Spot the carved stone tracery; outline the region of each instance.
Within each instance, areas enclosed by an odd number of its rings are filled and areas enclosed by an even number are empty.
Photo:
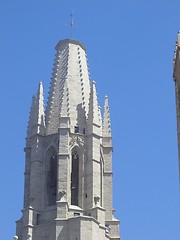
[[[75,146],[84,147],[84,138],[81,136],[80,136],[75,135],[71,137],[70,143],[69,143],[71,148]]]

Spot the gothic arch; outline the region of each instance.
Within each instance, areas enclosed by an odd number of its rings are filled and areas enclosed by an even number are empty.
[[[48,206],[51,206],[56,204],[57,192],[57,153],[54,147],[51,146],[47,151],[46,154],[46,197],[46,202]]]
[[[83,189],[84,179],[82,175],[84,166],[84,163],[82,149],[76,146],[71,149],[71,187],[70,185],[71,191],[71,205],[73,205],[78,206],[82,208],[83,194],[82,195]]]

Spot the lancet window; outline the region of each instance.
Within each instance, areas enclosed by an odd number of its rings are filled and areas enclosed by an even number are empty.
[[[49,207],[50,205],[54,205],[56,204],[57,190],[57,154],[54,148],[51,147],[48,151],[47,164],[47,200]]]
[[[72,152],[72,163],[71,167],[72,165],[71,174],[71,204],[74,205],[78,206],[78,202],[79,188],[79,155],[77,151],[75,150],[73,151]]]

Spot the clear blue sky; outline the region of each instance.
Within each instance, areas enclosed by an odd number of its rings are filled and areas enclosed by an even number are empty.
[[[128,0],[124,1],[116,0],[75,0],[29,0],[0,0],[0,76],[1,86],[0,103],[1,117],[0,121],[1,135],[0,214],[0,239],[11,239],[15,233],[15,220],[20,218],[23,204],[24,156],[23,149],[25,145],[25,139],[32,93],[36,93],[39,80],[43,81],[47,99],[55,52],[54,48],[59,39],[70,38],[69,16],[73,8],[75,13],[75,26],[73,36],[86,46],[90,70],[91,79],[96,81],[99,101],[103,109],[104,95],[109,94],[114,151],[113,157],[114,175],[113,179],[114,193],[114,206],[116,210],[116,217],[121,220],[121,235],[123,240],[180,240],[180,196],[178,180],[178,167],[174,83],[172,77],[172,69],[173,55],[177,33],[180,28],[180,0],[174,0]]]

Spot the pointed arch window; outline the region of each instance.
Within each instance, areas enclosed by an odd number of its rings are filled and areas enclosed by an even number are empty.
[[[49,207],[50,205],[54,205],[56,204],[57,190],[57,154],[54,148],[51,147],[48,151],[47,168],[47,200]]]
[[[74,205],[78,206],[78,202],[79,188],[79,155],[77,151],[75,150],[73,150],[72,153],[72,162],[71,179],[71,204]]]

